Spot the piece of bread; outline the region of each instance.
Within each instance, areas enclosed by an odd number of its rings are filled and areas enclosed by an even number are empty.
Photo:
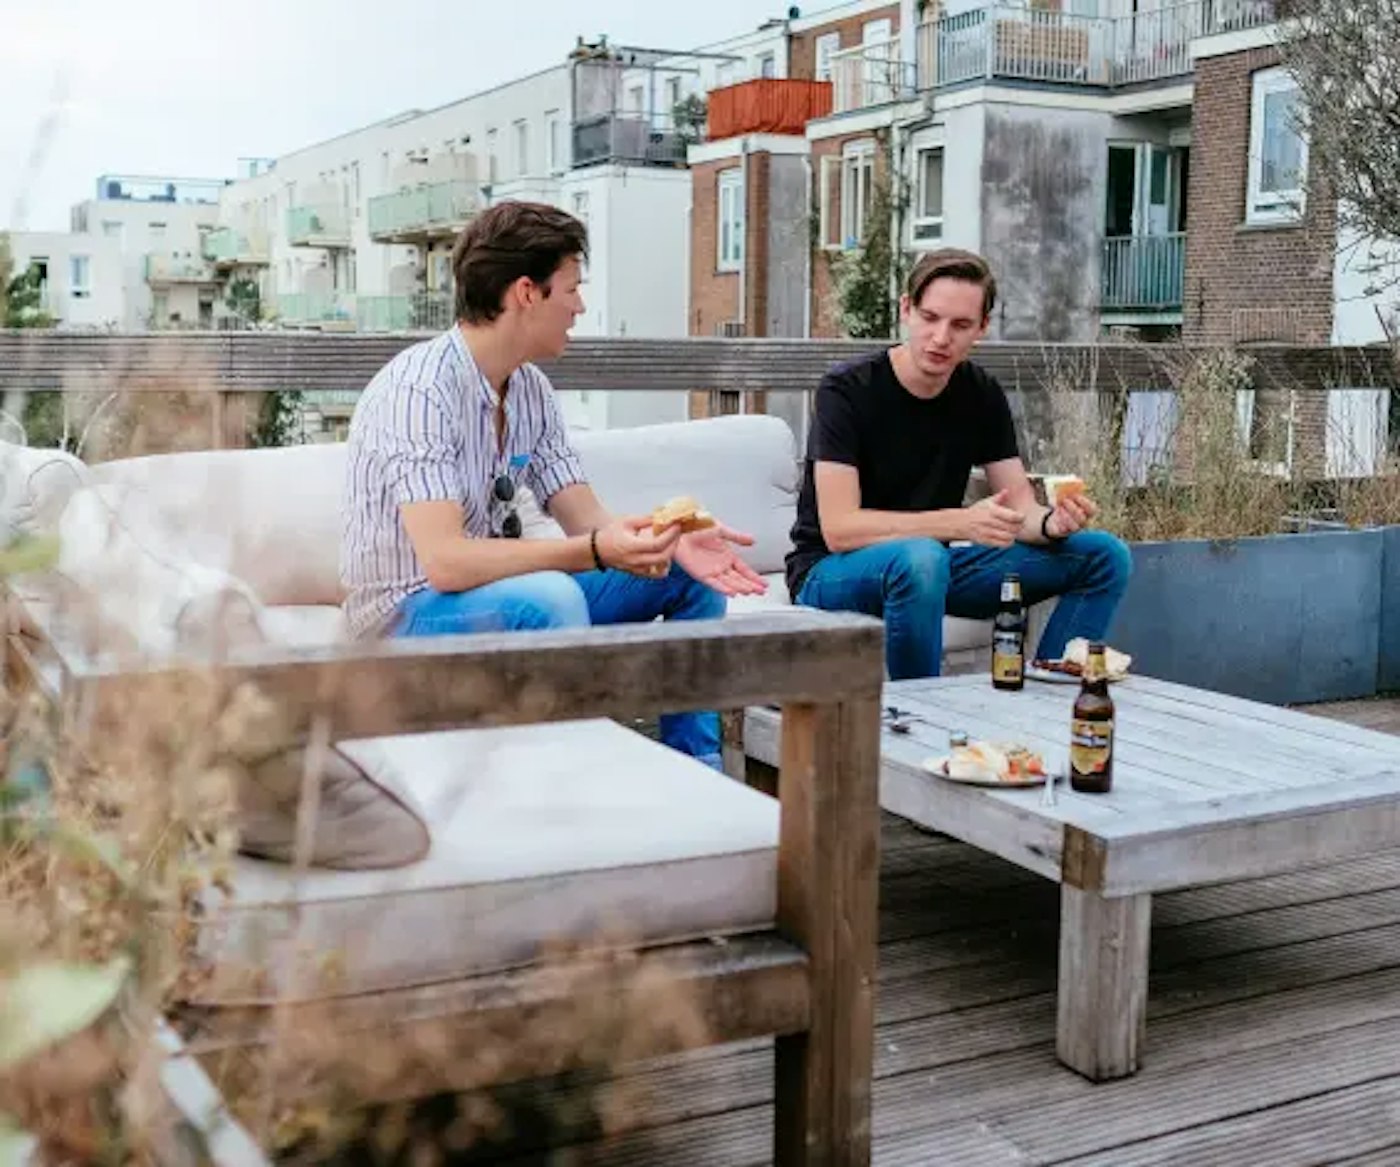
[[[951,777],[956,778],[1017,783],[1032,781],[1033,777],[1044,774],[1044,763],[1040,755],[1026,747],[1016,744],[973,741],[966,745],[954,748],[946,763],[946,772]]]
[[[1079,477],[1071,475],[1061,475],[1057,476],[1045,476],[1043,482],[1046,494],[1046,504],[1052,507],[1058,506],[1064,499],[1076,495],[1081,495],[1085,493],[1085,484]]]
[[[1109,680],[1120,680],[1126,677],[1132,662],[1132,656],[1105,645],[1105,664]],[[1088,661],[1088,641],[1080,636],[1067,641],[1063,657],[1065,663],[1077,666],[1080,676]]]
[[[680,496],[670,500],[652,512],[652,524],[654,533],[658,535],[673,525],[679,525],[683,533],[687,533],[715,526],[717,522],[710,513],[699,506],[695,499],[689,496]]]

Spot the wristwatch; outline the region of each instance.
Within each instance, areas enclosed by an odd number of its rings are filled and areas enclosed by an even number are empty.
[[[1048,541],[1056,542],[1062,541],[1069,536],[1066,535],[1052,535],[1048,529],[1048,521],[1055,511],[1052,509],[1047,509],[1043,515],[1042,522],[1040,527],[1042,536]]]

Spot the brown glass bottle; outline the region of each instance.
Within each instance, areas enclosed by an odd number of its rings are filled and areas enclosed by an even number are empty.
[[[1087,662],[1082,678],[1081,688],[1073,707],[1071,730],[1070,769],[1070,783],[1073,790],[1083,793],[1108,793],[1112,787],[1114,743],[1115,709],[1108,685],[1104,643],[1095,642],[1089,645]]]
[[[994,617],[991,673],[993,685],[998,690],[1015,691],[1024,688],[1025,652],[1027,616],[1023,601],[1019,575],[1012,573],[1003,578],[999,607]]]

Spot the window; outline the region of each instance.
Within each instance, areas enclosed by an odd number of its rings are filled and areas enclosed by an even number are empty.
[[[102,223],[102,234],[106,237],[122,240],[124,224],[120,221],[104,220]]]
[[[846,249],[854,249],[861,246],[873,197],[875,156],[873,142],[865,141],[848,145],[843,152],[841,191],[841,246]]]
[[[1251,108],[1250,147],[1246,220],[1252,223],[1271,223],[1296,221],[1304,207],[1303,185],[1307,171],[1307,144],[1298,124],[1301,109],[1297,84],[1283,68],[1262,70],[1254,75]]]
[[[498,181],[498,134],[496,128],[489,128],[487,132],[487,182],[493,184]]]
[[[718,67],[716,88],[723,88],[735,84],[737,80],[737,63],[731,60],[726,60]]]
[[[721,171],[718,176],[717,271],[737,271],[742,267],[744,252],[744,234],[745,228],[743,178],[742,169],[733,168]]]
[[[832,77],[831,57],[840,49],[840,32],[830,32],[817,37],[815,43],[815,79],[819,81],[830,81]]]
[[[674,116],[676,108],[682,100],[682,82],[680,77],[668,77],[664,84],[664,88],[666,107],[664,111],[668,116]]]
[[[165,222],[150,222],[148,225],[149,236],[153,239],[162,239],[165,237],[167,225]]]
[[[916,195],[915,210],[912,223],[912,236],[915,243],[935,241],[942,239],[943,229],[943,148],[920,149],[916,156]]]
[[[71,255],[70,260],[70,294],[76,298],[88,298],[91,294],[90,257],[83,255]]]
[[[545,115],[546,159],[546,166],[549,174],[559,174],[563,169],[563,161],[562,123],[559,110],[548,110]]]
[[[577,191],[572,194],[570,208],[572,215],[583,224],[587,232],[589,226],[590,208],[590,200],[588,191]],[[582,264],[581,281],[587,281],[589,273],[589,261],[585,260]],[[593,250],[594,240],[590,239],[590,254]]]
[[[757,76],[761,78],[774,78],[776,74],[776,60],[774,52],[767,52],[760,55],[757,60]]]
[[[358,161],[350,163],[350,197],[354,215],[357,219],[361,213],[361,180],[360,165]]]
[[[627,108],[630,113],[641,114],[645,112],[646,101],[645,97],[646,91],[644,85],[631,85],[627,92]]]
[[[529,129],[528,122],[524,120],[519,120],[514,123],[514,172],[517,177],[525,177],[529,172]]]

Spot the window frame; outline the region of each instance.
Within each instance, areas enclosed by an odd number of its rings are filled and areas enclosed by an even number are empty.
[[[840,211],[840,250],[859,250],[864,236],[870,205],[873,201],[875,182],[875,142],[871,138],[845,144],[841,158]]]
[[[1305,133],[1296,130],[1299,146],[1299,162],[1298,185],[1265,193],[1262,186],[1266,104],[1269,97],[1275,94],[1291,92],[1300,95],[1297,84],[1286,68],[1279,66],[1254,72],[1251,83],[1248,172],[1246,196],[1246,222],[1252,225],[1294,224],[1300,221],[1306,209],[1306,180],[1309,164],[1308,140]]]
[[[944,146],[940,144],[918,147],[915,151],[915,188],[914,213],[911,217],[910,233],[912,246],[940,245],[943,238],[945,218],[945,202],[944,198],[946,155]],[[924,159],[928,154],[937,154],[939,159],[938,215],[925,215],[927,191],[925,185],[926,174]]]
[[[716,246],[715,269],[717,273],[738,272],[743,268],[745,249],[746,211],[743,184],[743,169],[735,165],[719,171],[716,177]],[[732,245],[727,248],[726,239]]]

